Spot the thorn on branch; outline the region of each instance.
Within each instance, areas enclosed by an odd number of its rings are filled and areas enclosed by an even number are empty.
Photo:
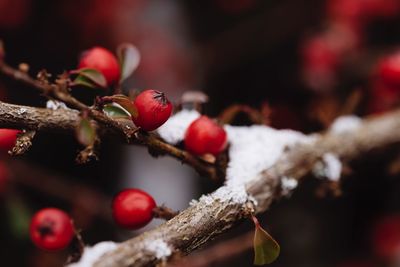
[[[220,122],[224,124],[231,124],[234,120],[238,114],[243,113],[247,115],[250,121],[256,124],[261,124],[266,125],[268,124],[268,120],[264,117],[263,113],[258,110],[246,105],[233,105],[223,110],[219,117],[218,117]]]
[[[35,135],[36,135],[36,131],[25,131],[25,129],[22,133],[18,134],[16,141],[16,143],[12,149],[8,153],[13,156],[16,156],[21,155],[27,152],[32,145],[32,141]]]
[[[158,218],[168,220],[172,219],[174,217],[180,213],[169,208],[164,205],[162,205],[153,209],[153,214],[155,218]]]

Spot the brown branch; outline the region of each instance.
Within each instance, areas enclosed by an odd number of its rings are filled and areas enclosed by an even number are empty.
[[[286,152],[274,166],[266,170],[246,184],[247,193],[256,200],[257,206],[251,200],[244,203],[235,202],[231,198],[221,199],[215,194],[210,197],[202,199],[169,221],[154,229],[119,245],[117,249],[105,254],[95,263],[95,267],[151,266],[178,253],[188,254],[219,234],[227,230],[236,224],[243,218],[248,216],[249,212],[253,210],[257,213],[266,211],[274,200],[281,196],[281,177],[289,177],[299,180],[311,172],[315,165],[325,153],[334,153],[345,163],[363,156],[372,150],[386,147],[400,142],[400,110],[382,116],[365,120],[359,128],[353,132],[339,134],[327,133],[316,138],[314,143],[306,145],[299,145]],[[162,240],[174,253],[160,257],[153,251],[149,250],[148,245],[152,242]],[[230,190],[226,186],[224,190]]]
[[[244,252],[251,249],[253,245],[254,231],[249,232],[233,238],[214,245],[206,249],[184,258],[172,262],[167,267],[204,267],[213,266],[224,261]]]
[[[223,172],[217,170],[217,167],[197,157],[164,142],[153,134],[148,133],[138,132],[135,126],[131,123],[127,122],[123,123],[119,120],[115,120],[107,116],[102,112],[86,105],[75,98],[67,91],[67,81],[60,80],[55,84],[49,84],[49,83],[33,79],[25,72],[12,68],[4,62],[0,60],[0,73],[6,76],[14,79],[39,90],[42,93],[47,96],[66,103],[70,107],[82,111],[87,111],[92,118],[98,122],[105,128],[110,128],[124,137],[130,143],[136,143],[146,146],[151,150],[162,155],[169,155],[185,163],[190,165],[200,174],[210,178],[213,180],[221,180],[222,178],[219,174]],[[62,110],[62,114],[66,110]]]

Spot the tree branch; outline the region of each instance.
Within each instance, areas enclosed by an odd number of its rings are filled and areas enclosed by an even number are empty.
[[[120,134],[126,139],[128,143],[140,144],[148,147],[151,151],[161,155],[169,155],[185,163],[190,165],[201,175],[208,177],[213,180],[220,180],[224,178],[219,175],[224,172],[218,171],[216,165],[210,163],[185,151],[179,149],[157,138],[154,134],[138,131],[131,121],[122,122],[109,117],[102,112],[86,105],[70,95],[66,88],[68,88],[67,81],[59,81],[59,83],[51,84],[34,79],[24,72],[13,68],[0,60],[0,73],[15,80],[19,81],[36,89],[45,95],[52,97],[67,104],[70,107],[82,111],[87,111],[91,117],[101,125],[102,130],[111,129],[115,132]],[[64,109],[59,111],[54,119],[60,122],[69,115],[73,115],[73,119],[70,119],[62,125],[76,127],[76,117],[78,113],[72,114]],[[35,112],[31,109],[29,110],[37,115],[34,121],[44,122],[49,112],[42,109]],[[13,126],[12,120],[10,117],[8,121],[11,128],[19,128],[28,129],[25,125]],[[38,125],[30,125],[36,130],[46,128],[42,122]],[[29,118],[26,116],[20,117],[24,114],[16,114],[19,119],[25,120]],[[57,129],[61,127],[54,127],[51,123],[45,125]],[[31,124],[35,124],[35,122],[30,121]],[[27,109],[29,107],[22,107]],[[64,116],[62,113],[66,113]],[[42,114],[45,116],[39,116]]]
[[[282,191],[281,180],[284,176],[299,180],[311,172],[316,164],[325,153],[334,153],[342,162],[347,162],[363,156],[372,150],[386,147],[400,142],[400,110],[386,115],[364,120],[361,126],[354,131],[339,134],[329,133],[318,136],[312,144],[295,146],[284,154],[280,160],[272,167],[266,170],[246,184],[246,188],[249,195],[248,201],[238,202],[233,198],[220,198],[218,191],[223,190],[229,191],[233,189],[226,186],[221,188],[210,197],[202,198],[195,204],[185,210],[169,221],[154,229],[121,244],[114,250],[104,255],[93,266],[100,267],[151,266],[172,256],[174,252],[189,253],[217,235],[227,230],[236,224],[253,210],[257,213],[266,211],[274,200],[280,197]],[[172,251],[161,256],[151,249],[152,242],[160,242],[161,241]]]
[[[68,109],[62,109],[54,110],[17,105],[0,102],[0,128],[10,128],[58,132],[74,132],[79,122],[79,112]],[[129,138],[125,135],[125,139],[129,143],[142,145],[147,147],[159,155],[168,155],[190,165],[200,174],[215,180],[221,179],[218,174],[217,169],[214,165],[207,162],[185,151],[179,149],[174,146],[164,142],[151,133],[139,131]],[[102,134],[114,134],[118,131],[113,128],[99,126]],[[119,122],[122,127],[132,125],[132,122],[127,121],[123,123]]]

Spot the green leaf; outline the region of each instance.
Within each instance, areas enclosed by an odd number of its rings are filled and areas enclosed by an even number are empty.
[[[96,132],[93,126],[88,118],[82,118],[77,128],[77,138],[80,143],[85,146],[89,146],[94,144],[96,137]]]
[[[95,84],[89,79],[83,76],[79,75],[73,80],[73,86],[79,85],[82,86],[92,88],[97,88],[97,85]]]
[[[254,265],[262,265],[269,264],[276,260],[280,253],[280,247],[278,243],[260,226],[257,220],[255,222],[256,227],[254,238]]]
[[[126,110],[112,104],[108,104],[103,107],[103,111],[107,116],[118,119],[119,118],[131,119],[130,118],[131,116]]]
[[[134,105],[132,100],[130,100],[130,98],[124,95],[118,94],[119,95],[114,95],[105,97],[102,99],[105,99],[109,101],[111,101],[118,104],[123,108],[133,117],[137,117],[138,113],[138,112],[135,106]]]
[[[71,71],[71,74],[77,74],[78,76],[73,80],[73,84],[76,85],[81,85],[92,88],[99,88],[97,87],[106,88],[107,86],[107,82],[105,78],[102,73],[94,69],[85,68],[77,70]]]
[[[118,55],[121,72],[120,83],[121,83],[126,79],[132,75],[132,74],[137,68],[139,64],[140,60],[140,54],[138,49],[133,45],[129,43],[122,43],[117,49],[117,55]]]
[[[16,197],[11,198],[7,199],[7,206],[8,216],[7,216],[9,221],[10,229],[14,237],[21,239],[27,238],[29,234],[30,214],[29,210],[26,206],[20,199]]]

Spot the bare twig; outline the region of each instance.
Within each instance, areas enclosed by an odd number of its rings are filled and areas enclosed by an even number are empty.
[[[75,98],[68,92],[66,83],[69,82],[64,78],[60,78],[56,84],[50,84],[50,83],[33,79],[26,73],[17,69],[12,68],[4,62],[0,60],[0,73],[35,88],[45,95],[65,103],[70,107],[82,111],[87,111],[91,117],[102,125],[102,128],[110,128],[121,135],[128,140],[129,143],[137,143],[146,146],[150,149],[159,153],[169,155],[185,163],[190,165],[200,174],[209,177],[213,180],[219,180],[224,177],[218,177],[218,173],[214,165],[210,164],[198,157],[192,155],[186,152],[164,142],[153,134],[138,132],[132,123],[123,123],[119,120],[115,120],[107,116],[102,112],[86,105]]]

